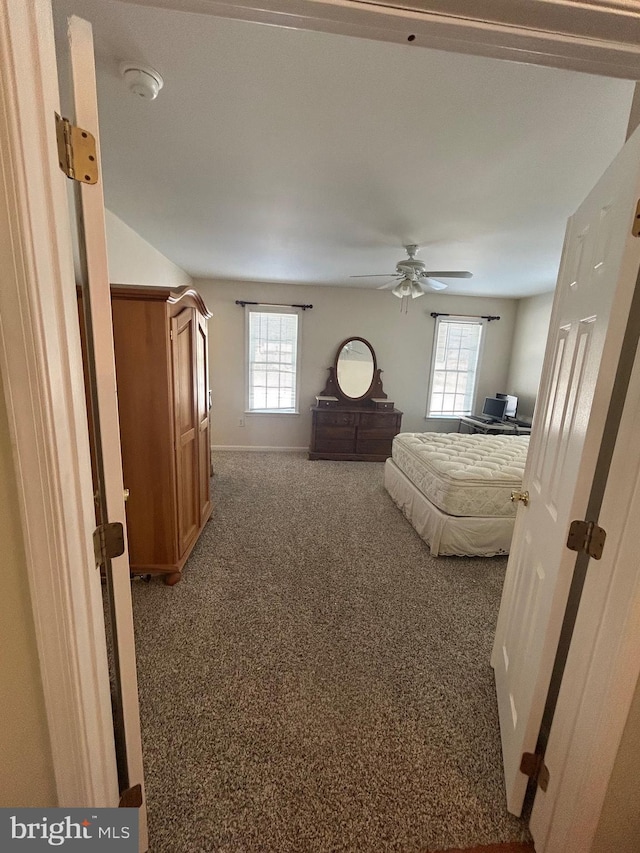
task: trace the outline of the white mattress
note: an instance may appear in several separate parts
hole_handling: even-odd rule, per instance
[[[510,499],[512,490],[521,485],[529,442],[529,436],[516,436],[446,433],[400,433],[393,441],[392,456],[396,465],[435,506],[449,515],[491,518],[514,517],[517,507]]]

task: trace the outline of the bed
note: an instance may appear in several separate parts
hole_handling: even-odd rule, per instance
[[[392,447],[392,457],[385,462],[384,485],[393,500],[419,534],[429,544],[432,555],[491,556],[509,553],[517,505],[510,501],[511,492],[521,486],[530,436],[516,436],[446,433],[401,433],[395,437]]]

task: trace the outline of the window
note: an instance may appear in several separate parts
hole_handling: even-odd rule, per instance
[[[471,413],[476,389],[476,379],[483,325],[482,318],[459,318],[453,317],[436,317],[436,325],[428,400],[427,417],[459,417]]]
[[[278,308],[272,309],[266,306],[247,306],[247,412],[296,413],[298,408],[298,359],[299,317],[296,309]]]

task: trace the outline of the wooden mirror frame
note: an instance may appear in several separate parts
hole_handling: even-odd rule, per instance
[[[387,395],[383,390],[381,378],[382,370],[377,367],[377,360],[374,348],[369,341],[359,336],[351,336],[339,343],[332,367],[328,368],[329,376],[325,387],[320,396],[335,397],[345,405],[360,406],[369,404],[372,399],[386,399]],[[351,341],[362,341],[369,349],[373,358],[373,376],[369,388],[361,397],[350,397],[343,393],[337,379],[337,369],[339,356],[346,344]]]

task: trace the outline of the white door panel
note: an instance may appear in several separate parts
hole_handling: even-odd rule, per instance
[[[607,534],[602,560],[589,563],[545,756],[545,763],[549,771],[549,786],[546,792],[538,789],[531,818],[531,829],[538,853],[583,853],[591,848],[640,673],[640,568],[637,557],[637,532],[640,527],[640,454],[638,444],[638,424],[640,420],[640,356],[638,352],[625,396],[625,403],[598,521]],[[633,792],[634,780],[626,776],[629,794],[618,806],[619,837],[609,840],[608,848],[621,853],[635,853],[640,847],[637,829],[637,807]],[[636,335],[638,328],[638,302],[636,298]]]
[[[519,815],[528,780],[519,770],[522,752],[534,752],[540,726],[576,556],[565,547],[570,522],[585,515],[640,258],[640,241],[630,234],[640,190],[640,135],[634,135],[569,222],[553,311],[530,450],[522,486],[531,493],[528,508],[520,504],[507,571],[492,660],[496,676],[508,809]]]

